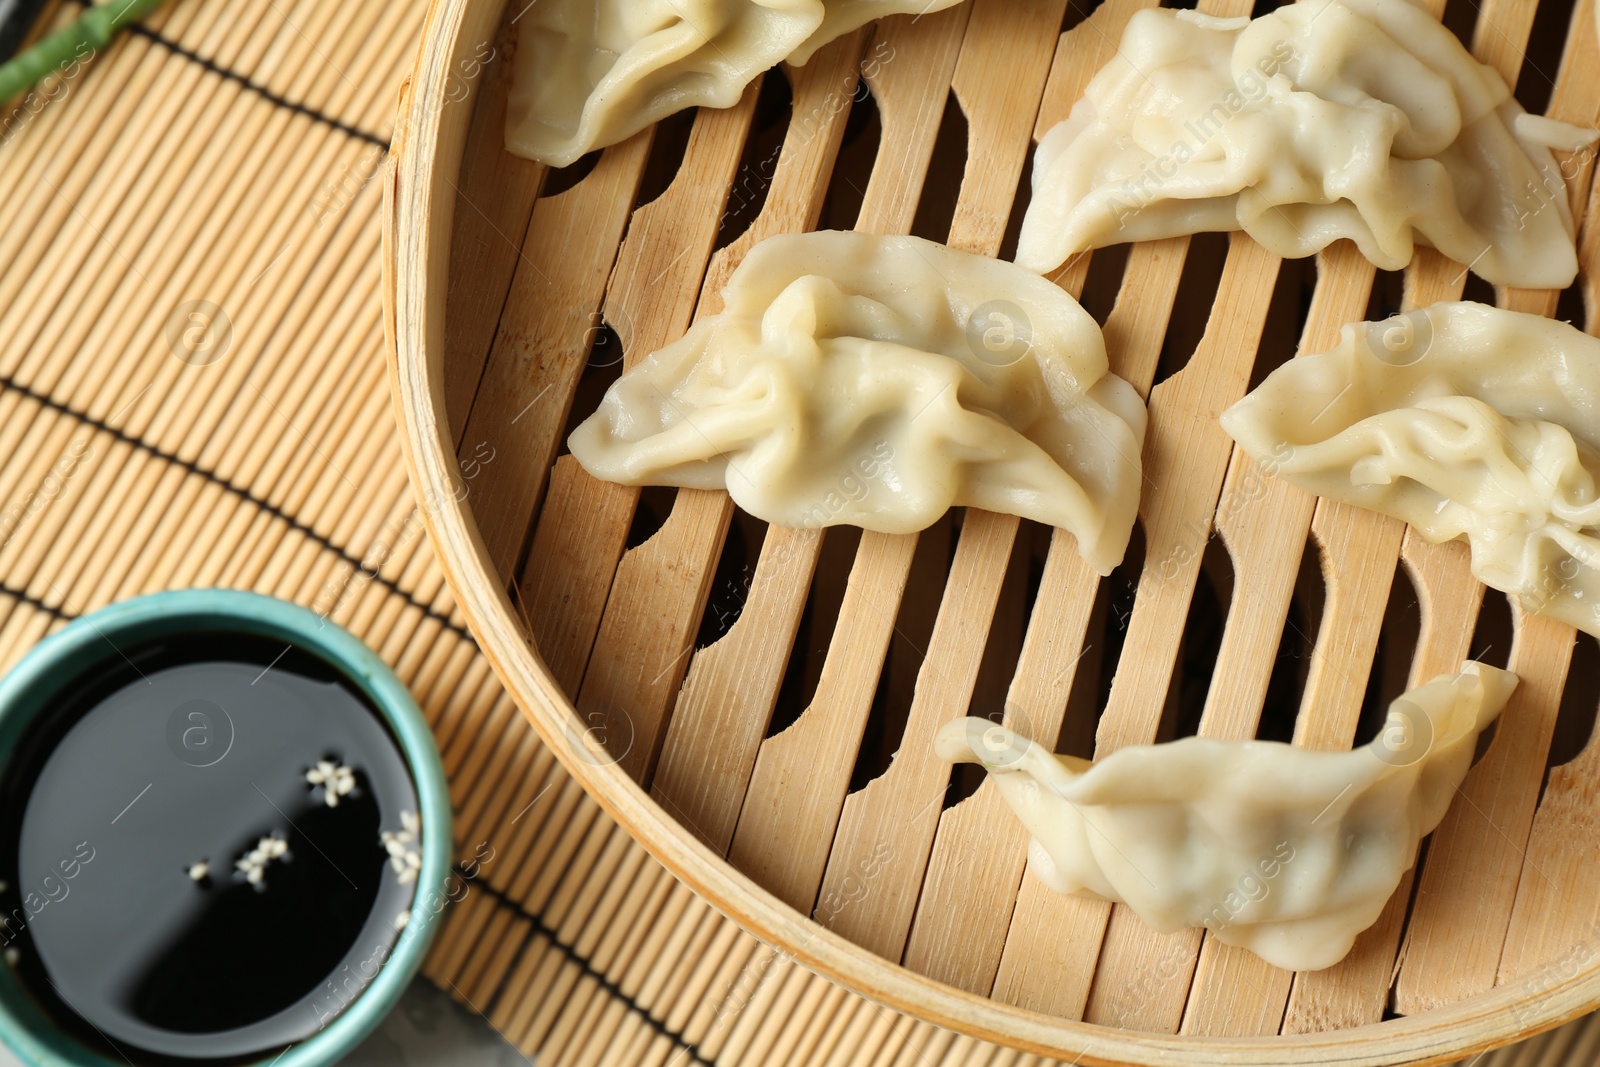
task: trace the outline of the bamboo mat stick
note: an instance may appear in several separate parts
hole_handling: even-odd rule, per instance
[[[66,62],[56,67],[51,75],[41,79],[31,91],[17,94],[11,100],[0,103],[12,105],[4,114],[5,121],[0,126],[0,144],[9,148],[0,163],[0,180],[4,180],[6,168],[17,166],[20,160],[36,158],[41,137],[22,137],[23,132],[46,106],[58,100],[62,94],[73,92],[87,66]],[[31,28],[16,42],[15,54],[74,24],[79,13],[61,0],[43,0]],[[0,231],[8,226],[17,207],[15,199],[0,205]]]
[[[555,939],[569,946],[580,929],[592,900],[579,897],[578,890],[590,866],[614,828],[609,818],[592,821],[571,855],[571,869],[541,912],[547,925],[555,931]],[[570,1013],[564,1009],[566,1000],[582,980],[581,970],[561,953],[550,953],[549,962],[555,965],[543,972],[549,976],[549,986],[542,994],[546,1019],[542,1020],[541,1035],[554,1025],[556,1038],[571,1031]]]
[[[770,1006],[758,1015],[752,1012],[746,1014],[756,1021],[739,1057],[740,1061],[755,1064],[770,1063],[781,1058],[777,1052],[778,1044],[786,1028],[797,1012],[811,1010],[821,994],[821,985],[813,974],[789,959],[783,967],[782,987]]]
[[[477,681],[486,700],[479,700],[486,713],[495,704],[496,722],[488,729],[503,737],[502,744],[515,747],[518,753],[506,775],[494,788],[469,790],[459,807],[457,839],[464,850],[475,842],[486,843],[510,862],[498,865],[487,877],[490,885],[503,889],[510,879],[508,869],[515,869],[533,843],[523,823],[542,801],[545,805],[540,814],[555,802],[555,789],[565,781],[565,772],[558,770],[548,746],[528,738],[525,730],[520,738],[506,713],[515,713],[509,699],[484,678]],[[473,672],[480,671],[481,658],[470,656]]]
[[[529,999],[537,997],[547,1001],[547,1009],[542,1015],[544,1022],[534,1019],[532,1029],[525,1033],[525,1040],[536,1045],[549,1024],[555,1006],[559,1005],[557,1000],[550,1004],[550,994],[544,991],[544,985],[536,983],[522,994]],[[647,899],[659,899],[663,890],[657,886],[651,885],[641,888]],[[599,966],[606,966],[606,961],[602,954],[596,956],[594,962]],[[601,945],[616,944],[620,945],[625,943],[620,941],[607,942],[602,940]],[[564,941],[568,941],[568,932],[562,934]],[[646,917],[642,917],[639,921],[651,921]],[[618,977],[613,971],[611,979]],[[570,1011],[570,1005],[562,1011]],[[658,966],[662,960],[658,957]],[[553,973],[547,972],[547,976]]]
[[[228,120],[236,121],[241,112],[231,106],[244,90],[186,62],[168,62],[166,72],[181,81],[173,90],[156,89],[183,103],[184,112],[162,126],[162,137],[144,139],[154,145],[155,157],[138,169],[115,154],[105,163],[110,173],[134,180],[126,192],[112,187],[85,194],[90,203],[80,203],[79,212],[105,210],[114,213],[98,231],[79,235],[93,242],[84,251],[90,263],[63,271],[70,284],[54,308],[41,304],[32,320],[18,328],[18,341],[33,341],[37,351],[57,351],[72,344],[60,337],[64,329],[86,332],[96,324],[110,290],[133,293],[150,280],[152,258],[171,256],[189,246],[175,243],[169,235],[153,236],[158,223],[187,218],[196,229],[212,210],[205,198],[221,195],[226,187],[210,177],[227,164],[220,161],[229,150],[246,148]],[[219,19],[217,37],[227,28],[229,38],[237,38],[240,26],[249,31],[252,21],[246,16],[235,25]],[[217,43],[221,63],[235,61],[236,41],[228,38]],[[172,210],[180,204],[190,209],[188,213]],[[261,108],[256,115],[277,109]]]
[[[844,1018],[844,1026],[837,1032],[834,1043],[825,1059],[821,1060],[825,1067],[847,1067],[849,1056],[854,1049],[858,1048],[878,1018],[874,1005],[869,1001],[859,999],[851,1006],[853,1010]]]
[[[520,737],[502,727],[504,747],[516,750],[510,763],[516,772],[504,774],[493,790],[475,790],[469,793],[458,808],[456,839],[463,852],[479,843],[492,847],[497,856],[513,857],[513,836],[516,822],[539,800],[553,788],[553,758],[547,747],[523,733]],[[463,658],[476,670],[481,660],[463,643],[469,654]],[[483,691],[492,701],[497,695],[492,686],[484,685]],[[441,687],[456,688],[460,683],[441,680]]]
[[[283,465],[271,485],[284,489],[269,496],[296,495],[303,485],[307,493],[314,478],[317,448],[315,440],[338,441],[359,439],[361,415],[373,406],[382,386],[350,374],[342,380],[342,387],[329,394],[327,408],[336,416],[325,426],[312,428],[293,455],[284,458]],[[218,542],[232,546],[226,556],[212,568],[200,571],[203,580],[211,584],[254,584],[277,546],[288,533],[287,528],[262,509],[241,508],[226,519],[227,527]],[[281,500],[273,500],[280,507],[293,511]],[[313,604],[317,599],[318,591],[313,591]],[[260,563],[251,569],[250,560]]]
[[[909,574],[916,540],[867,532],[861,536],[812,702],[790,727],[761,744],[745,790],[729,854],[732,863],[797,909],[809,913],[820,886],[830,846],[894,624],[895,612]],[[906,233],[910,229],[930,161],[969,13],[965,5],[915,22],[891,21],[879,30],[878,44],[886,44],[897,60],[880,65],[870,84],[880,103],[884,142],[904,146],[903,152],[878,152],[855,228],[869,233]],[[765,545],[757,573],[787,559],[778,548],[791,549],[796,569],[809,563],[805,536],[779,535],[769,564]]]
[[[514,872],[525,868],[540,839],[538,834],[570,778],[555,762],[551,751],[541,743],[534,746],[531,756],[516,764],[516,789],[472,788],[460,804],[463,845],[476,841],[487,841],[507,861],[496,865],[487,877],[489,885],[506,892]],[[471,729],[459,726],[456,736],[464,739],[482,735],[502,739],[502,745],[517,733],[516,711],[509,698],[488,684],[483,691],[493,697],[493,720]],[[496,795],[509,798],[497,818],[481,813]],[[486,702],[482,709],[484,717],[489,717],[490,708]]]
[[[242,453],[231,445],[216,443],[220,439],[233,442],[235,435],[269,432],[302,441],[306,439],[294,406],[286,410],[279,400],[274,368],[269,366],[264,376],[256,375],[254,354],[247,341],[234,362],[230,359],[221,370],[235,402],[226,407],[215,404],[215,393],[205,401],[205,414],[196,414],[196,421],[211,428],[207,448],[198,452],[197,461],[228,479],[248,482],[255,473],[254,461],[240,470]],[[373,282],[361,262],[366,246],[363,241],[352,254],[351,236],[360,232],[358,226],[336,235],[336,242],[318,258],[318,274],[325,266],[331,277],[338,277],[337,269],[360,272],[369,287]],[[294,330],[325,328],[332,317],[340,313],[339,307],[302,302],[292,306],[281,305],[283,316],[276,328]],[[347,488],[354,488],[342,466],[334,460],[329,473]],[[312,354],[302,349],[298,358],[304,360]],[[168,442],[169,447],[183,447],[177,442]],[[361,441],[361,448],[372,447]],[[187,381],[184,388],[194,388]]]
[[[110,464],[105,464],[97,470],[94,470],[93,474],[99,475],[110,470]]]
[[[390,478],[367,479],[357,486],[342,462],[334,461],[321,474],[338,489],[338,495],[330,499],[331,504],[363,504],[363,509],[353,514],[362,515],[363,530],[351,531],[359,536],[372,537],[386,519],[387,507],[374,507],[373,502],[387,485],[386,499],[392,499],[404,491]],[[260,431],[298,434],[298,420],[292,411],[286,411],[272,399],[266,389],[275,389],[273,382],[264,382],[265,389],[251,382],[239,390],[243,403],[235,408],[235,413],[244,413]],[[210,524],[227,518],[240,504],[230,497],[218,499],[218,508],[187,512],[184,522],[194,533],[171,538],[168,555],[181,555],[181,545],[190,542],[190,536],[204,536],[205,526],[194,531],[196,523]],[[373,393],[366,404],[365,423],[381,425],[381,394]],[[187,482],[189,492],[219,494],[217,486],[202,488]],[[333,314],[333,309],[322,309],[322,316]],[[349,258],[349,266],[355,266],[358,258]],[[369,460],[375,456],[370,450],[365,450]],[[319,322],[315,314],[309,322]],[[333,560],[327,560],[328,566],[334,566]],[[354,544],[366,544],[364,539]]]
[[[815,1054],[845,1007],[857,999],[840,987],[827,983],[822,995],[821,1004],[815,1013],[795,1022],[800,1025],[786,1028],[786,1038],[793,1041],[787,1046],[790,1063],[803,1064],[815,1062]]]
[[[44,114],[81,111],[85,121],[70,123],[37,118],[31,126],[35,133],[7,142],[17,150],[7,152],[0,164],[0,180],[15,188],[19,174],[51,170],[56,188],[39,183],[20,197],[8,197],[0,207],[0,262],[15,263],[25,247],[36,257],[45,239],[39,232],[54,216],[59,224],[61,182],[68,181],[68,196],[74,181],[86,181],[94,168],[94,159],[110,145],[96,142],[95,134],[102,128],[120,129],[125,124],[134,99],[144,92],[167,59],[159,48],[140,38],[124,35],[111,45],[86,72],[80,72],[76,90]],[[158,25],[170,14],[166,26],[179,33],[201,5],[178,4],[157,13],[151,22]],[[27,271],[9,271],[0,288],[0,299],[9,302],[27,279]],[[73,179],[80,161],[87,172]],[[15,225],[16,219],[29,219],[30,227]],[[105,89],[92,92],[84,88],[92,83]]]
[[[56,247],[61,233],[80,234],[86,230],[73,205],[83,202],[86,191],[102,187],[116,176],[98,166],[101,158],[110,150],[146,139],[126,134],[121,138],[91,139],[85,134],[82,155],[46,160],[40,183],[33,188],[26,216],[32,224],[28,227],[12,227],[6,235],[0,235],[0,250],[14,266],[0,285],[0,305],[7,309],[0,322],[9,331],[37,301],[19,305],[18,300],[50,280],[41,270],[43,262],[64,256],[66,247]],[[126,131],[133,125],[133,110],[141,99],[165,79],[176,79],[183,69],[160,50],[123,48],[115,58],[137,64],[126,95],[115,101],[106,119],[111,128]],[[171,115],[178,109],[178,99],[161,102],[151,120]],[[125,171],[120,175],[125,182],[137,172]],[[215,15],[205,12],[200,17],[214,22]],[[105,211],[104,201],[98,204],[99,211]],[[90,202],[91,212],[98,206]]]
[[[162,363],[163,368],[166,368],[166,366],[172,366],[176,365],[176,362],[167,363],[164,359]],[[138,431],[138,427],[134,427],[134,432]]]
[[[645,901],[655,892],[655,876],[645,877],[641,874],[645,856],[631,845],[627,834],[614,826],[608,826],[605,853],[583,877],[587,885],[607,887],[591,901],[586,890],[574,881],[567,882],[574,894],[567,919],[560,932],[564,940],[569,939],[576,952],[590,959],[597,970],[607,970],[623,940],[612,936],[616,927],[637,921],[637,914],[627,906]]]
[[[751,1063],[785,1064],[794,1062],[794,1050],[804,1028],[804,1020],[813,1019],[822,1009],[830,984],[800,967],[792,967],[785,996],[763,1021],[762,1031],[752,1043],[745,1059]]]
[[[731,1062],[741,1062],[762,1018],[771,1012],[793,965],[789,957],[762,944],[756,950],[717,1008],[716,1016],[701,1044],[706,1055]]]
[[[115,219],[121,217],[125,184],[139,185],[159,179],[170,181],[180,176],[147,166],[143,159],[157,143],[158,139],[130,134],[119,139],[112,157],[104,168],[96,172],[94,181],[78,196],[66,195],[74,201],[73,211],[88,224],[79,229],[76,246],[81,251],[86,244],[102,253],[117,246],[123,237]],[[195,96],[183,90],[163,92],[159,83],[155,91],[163,93],[160,107],[170,111],[181,107],[186,111],[210,98],[209,91]],[[191,84],[203,77],[203,71],[172,56],[163,73]],[[159,129],[174,131],[177,126],[171,116],[152,116]],[[56,240],[52,246],[52,254],[71,255],[74,247]],[[206,89],[215,88],[219,79],[206,79]],[[163,141],[180,140],[173,131]],[[191,142],[196,146],[204,144],[205,138]]]
[[[154,218],[175,199],[171,192],[155,190],[195,178],[195,159],[204,148],[214,154],[224,142],[212,140],[199,116],[216,102],[208,91],[217,81],[192,63],[168,61],[151,92],[161,95],[166,113],[152,116],[163,136],[123,139],[107,160],[99,180],[66,205],[71,213],[66,225],[77,229],[70,243],[57,236],[40,265],[41,275],[30,280],[34,296],[21,295],[29,303],[9,307],[5,325],[19,347],[34,346],[35,359],[56,350],[57,338],[40,333],[47,318],[82,326],[95,322],[96,305],[85,300],[82,291],[142,280],[140,268],[129,258],[147,259],[148,233],[128,232],[130,222]],[[65,285],[67,289],[55,299],[43,298],[39,290]],[[143,161],[136,153],[154,150],[157,158]],[[213,32],[220,37],[227,21],[219,20]],[[184,132],[198,126],[201,136],[186,137]]]
[[[714,911],[697,899],[684,899],[686,891],[674,886],[670,910],[680,927],[651,931],[644,950],[636,959],[623,986],[642,1004],[661,1004],[668,1027],[679,1032],[685,1029],[713,979],[711,971],[694,972],[695,963],[712,959],[720,961],[731,951],[737,939]]]

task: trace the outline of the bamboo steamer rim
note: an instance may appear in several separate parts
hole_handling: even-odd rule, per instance
[[[856,994],[920,1019],[987,1041],[1084,1065],[1161,1067],[1280,1067],[1290,1063],[1366,1067],[1440,1064],[1536,1034],[1600,1007],[1600,946],[1578,944],[1567,957],[1524,979],[1422,1014],[1343,1030],[1252,1038],[1192,1037],[1122,1030],[1033,1012],[956,989],[885,960],[815,923],[731,866],[653,800],[619,765],[580,757],[586,725],[521,631],[512,602],[494,572],[461,485],[444,403],[444,308],[456,186],[471,110],[447,94],[447,78],[475,41],[491,37],[504,12],[505,0],[431,0],[414,69],[403,83],[384,192],[382,260],[385,334],[392,394],[409,476],[447,581],[483,653],[524,714],[569,772],[598,803],[680,881],[762,941]]]

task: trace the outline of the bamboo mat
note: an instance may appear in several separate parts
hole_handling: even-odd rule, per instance
[[[533,734],[476,650],[424,537],[402,465],[386,384],[379,296],[379,184],[398,86],[415,51],[425,6],[418,0],[177,0],[79,69],[72,69],[0,118],[0,669],[9,667],[38,639],[79,614],[146,591],[205,584],[254,589],[327,610],[383,655],[411,687],[434,728],[450,775],[467,890],[451,910],[424,973],[540,1064],[722,1064],[997,1065],[1041,1062],[912,1021],[818,978],[752,939],[674,880],[587,798]],[[1584,1065],[1600,1062],[1600,1025],[1585,1019],[1528,1044],[1475,1060],[1482,1067]],[[63,0],[43,21],[58,24],[78,14],[80,0]]]

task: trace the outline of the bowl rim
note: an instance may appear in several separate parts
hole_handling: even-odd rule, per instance
[[[1127,1031],[1039,1013],[960,990],[880,958],[804,916],[728,863],[664,810],[621,767],[585,756],[586,725],[527,638],[503,581],[492,570],[459,470],[444,403],[444,310],[459,173],[476,92],[486,79],[461,80],[454,73],[476,43],[494,38],[507,0],[430,0],[415,65],[401,89],[394,139],[384,179],[382,287],[389,376],[402,447],[419,510],[456,603],[503,686],[567,770],[604,809],[677,878],[754,936],[850,991],[900,1012],[983,1040],[1090,1067],[1283,1067],[1286,1054],[1305,1064],[1368,1067],[1441,1064],[1547,1030],[1600,1007],[1600,946],[1590,945],[1523,979],[1420,1014],[1340,1030],[1246,1038],[1195,1037]]]
[[[22,706],[59,687],[80,671],[71,665],[107,659],[104,649],[119,634],[138,641],[217,625],[291,642],[325,660],[363,693],[389,726],[415,785],[424,833],[421,843],[422,863],[409,923],[376,973],[333,1021],[276,1058],[257,1061],[283,1067],[324,1067],[344,1057],[383,1020],[416,974],[439,925],[453,848],[448,782],[430,727],[410,692],[384,661],[342,626],[300,605],[262,594],[238,590],[203,588],[152,593],[118,602],[79,617],[36,643],[0,681],[0,763],[5,762],[16,736],[39,710]],[[31,1067],[126,1067],[124,1062],[104,1057],[50,1026],[48,1018],[34,1006],[7,967],[0,976],[0,1043]]]

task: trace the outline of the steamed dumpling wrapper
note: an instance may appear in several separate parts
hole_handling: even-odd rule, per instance
[[[1266,741],[1229,741],[1192,737],[1164,744],[1128,746],[1092,763],[1060,756],[985,719],[969,718],[950,722],[936,735],[935,748],[943,759],[982,763],[1030,835],[1029,866],[1048,887],[1128,904],[1144,922],[1163,934],[1201,925],[1221,942],[1246,948],[1276,966],[1294,970],[1319,970],[1343,959],[1357,935],[1375,922],[1415,857],[1420,839],[1439,824],[1470,765],[1478,736],[1497,715],[1518,683],[1515,675],[1469,660],[1458,674],[1439,676],[1391,703],[1386,727],[1372,743],[1349,752],[1317,751]]]
[[[1524,607],[1600,635],[1600,341],[1562,322],[1471,302],[1441,303],[1382,322],[1347,325],[1335,350],[1290,360],[1221,417],[1223,428],[1265,468],[1310,492],[1398,517],[1434,543],[1461,538],[1471,547],[1473,573],[1485,584],[1518,597]]]
[[[928,527],[953,505],[1021,515],[1076,534],[1082,558],[1102,574],[1111,572],[1126,550],[1139,500],[1145,408],[1133,387],[1110,373],[1101,334],[1094,320],[1061,288],[1020,267],[912,237],[883,237],[849,231],[771,237],[752,249],[727,283],[724,313],[698,321],[683,338],[626,371],[569,439],[573,455],[595,477],[625,484],[725,488],[743,509],[774,524],[799,527],[850,524],[886,533],[909,533]]]
[[[506,140],[508,151],[555,166],[567,166],[592,150],[614,144],[672,114],[694,106],[729,107],[737,103],[746,86],[763,71],[786,59],[802,66],[818,48],[878,17],[903,12],[926,13],[951,6],[960,0],[538,0],[523,11],[507,107]]]
[[[1218,19],[1187,11],[1149,9],[1132,16],[1116,56],[1094,77],[1068,119],[1049,131],[1036,152],[1033,196],[1021,234],[1017,262],[1046,273],[1085,248],[1207,231],[1243,230],[1276,255],[1297,259],[1349,237],[1376,266],[1393,271],[1409,263],[1416,243],[1433,246],[1495,284],[1564,289],[1578,270],[1567,190],[1551,148],[1576,149],[1593,141],[1596,133],[1524,113],[1497,72],[1474,59],[1439,21],[1407,0],[1301,0],[1257,19]]]

